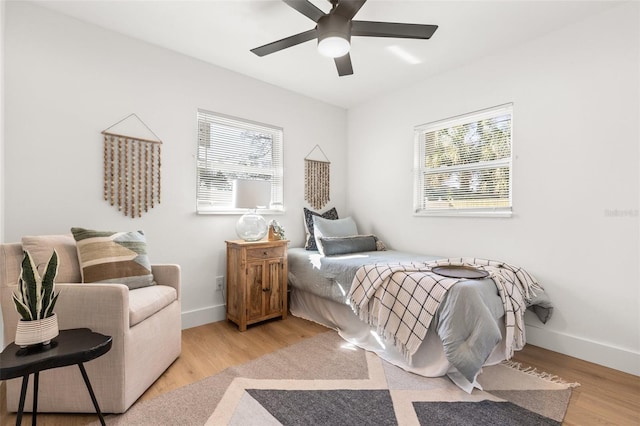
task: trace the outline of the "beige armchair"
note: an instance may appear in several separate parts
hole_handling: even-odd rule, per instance
[[[131,290],[123,284],[80,284],[79,274],[66,272],[57,274],[67,279],[77,278],[77,282],[63,282],[56,279],[56,290],[61,291],[55,308],[60,329],[85,328],[113,337],[113,346],[107,354],[86,364],[86,369],[102,411],[106,413],[121,413],[127,410],[172,363],[181,353],[180,269],[179,265],[152,265],[153,276],[158,285]],[[38,412],[95,412],[78,367],[71,366],[40,372]],[[17,285],[23,253],[22,243],[0,244],[0,302],[4,327],[4,341],[5,347],[15,339],[16,324],[19,318],[12,301],[12,293]],[[74,260],[75,242],[71,236],[55,236],[61,264],[77,262],[77,254]],[[21,378],[7,381],[7,410],[17,411],[20,392]],[[33,380],[30,380],[24,411],[31,411]]]

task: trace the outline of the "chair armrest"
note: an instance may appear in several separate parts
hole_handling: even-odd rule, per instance
[[[56,283],[56,290],[59,294],[54,311],[57,315],[59,329],[83,328],[89,328],[97,332],[114,337],[122,337],[129,328],[129,290],[127,286],[122,284],[90,284],[68,283]],[[16,286],[2,288],[2,308],[5,345],[14,340],[19,316],[10,297]]]
[[[180,266],[176,264],[154,264],[152,267],[152,272],[154,279],[158,285],[164,285],[173,287],[176,291],[178,300],[181,300],[181,273]]]
[[[122,284],[64,284],[56,283],[56,290],[60,292],[54,311],[58,315],[59,329],[81,328],[85,327],[97,332],[114,337],[121,337],[129,328],[129,290],[127,286]]]

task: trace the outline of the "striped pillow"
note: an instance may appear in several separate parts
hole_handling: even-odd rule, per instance
[[[147,252],[147,246],[143,231],[125,232],[98,231],[74,227],[71,231],[76,241],[82,279],[83,283],[115,283],[124,284],[133,289],[155,285]]]

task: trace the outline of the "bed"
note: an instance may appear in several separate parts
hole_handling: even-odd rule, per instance
[[[396,338],[381,331],[354,311],[352,284],[362,281],[362,277],[376,265],[390,265],[407,266],[422,271],[427,264],[427,270],[437,262],[442,262],[442,256],[429,256],[390,250],[357,252],[342,255],[328,256],[303,248],[289,248],[288,253],[288,262],[290,294],[290,309],[292,314],[321,324],[336,330],[343,339],[359,347],[374,352],[387,361],[408,371],[428,377],[449,376],[454,383],[467,392],[479,386],[475,380],[482,366],[496,364],[511,357],[513,348],[509,334],[513,334],[512,328],[522,328],[521,344],[515,348],[520,349],[524,344],[524,326],[522,322],[505,326],[506,319],[513,309],[509,308],[506,316],[504,299],[496,283],[500,277],[493,274],[488,278],[481,279],[459,280],[447,290],[429,324],[428,330],[415,351],[409,357],[404,347],[398,347]],[[526,306],[531,307],[541,321],[546,322],[554,309],[545,292],[540,286],[526,298]],[[521,321],[519,313],[515,316]]]

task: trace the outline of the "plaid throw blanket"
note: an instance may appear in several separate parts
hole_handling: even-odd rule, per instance
[[[524,312],[536,289],[542,289],[536,280],[523,269],[497,261],[472,258],[450,258],[427,263],[397,264],[385,265],[381,264],[362,266],[356,273],[348,297],[352,308],[360,319],[375,327],[379,335],[393,342],[396,347],[409,361],[424,339],[432,320],[449,288],[463,279],[443,277],[430,271],[432,267],[446,265],[459,265],[470,266],[487,271],[495,283],[503,304],[505,313],[506,341],[510,356],[525,345],[524,324]]]

